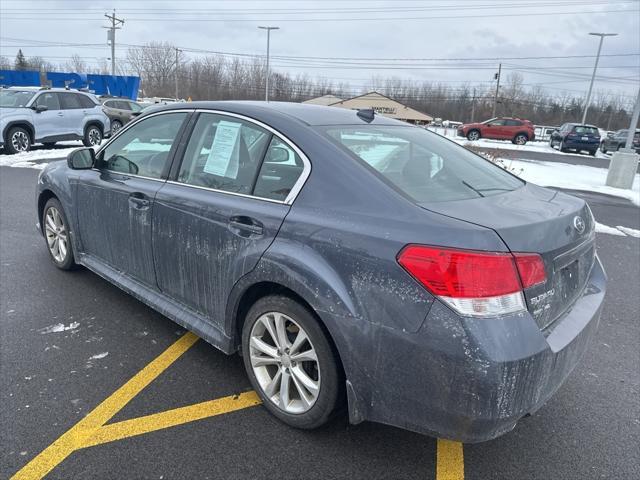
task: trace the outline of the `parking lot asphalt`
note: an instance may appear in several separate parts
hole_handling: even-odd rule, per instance
[[[352,427],[342,415],[318,431],[298,431],[281,424],[255,402],[239,356],[226,356],[87,270],[63,273],[50,263],[43,239],[36,233],[33,194],[37,170],[0,167],[0,478],[36,478],[83,479],[351,478],[356,479],[640,479],[640,390],[638,341],[640,337],[640,239],[598,234],[598,251],[609,277],[607,297],[597,337],[564,386],[538,413],[522,420],[512,432],[491,442],[462,446],[371,422]],[[640,209],[600,195],[585,195],[600,223],[635,227]]]

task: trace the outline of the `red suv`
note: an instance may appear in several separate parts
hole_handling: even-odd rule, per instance
[[[511,140],[514,144],[523,145],[527,142],[535,139],[534,127],[531,121],[515,118],[493,118],[480,123],[476,123],[464,124],[458,127],[457,134],[473,141],[483,138],[505,140]]]

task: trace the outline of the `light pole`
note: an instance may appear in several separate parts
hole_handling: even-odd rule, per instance
[[[267,30],[267,46],[266,69],[266,76],[265,97],[265,101],[269,102],[269,84],[270,70],[269,66],[270,50],[270,34],[271,30],[276,30],[280,27],[268,26],[258,26],[259,29]]]
[[[615,33],[598,33],[590,32],[589,35],[596,36],[600,37],[599,45],[596,57],[593,73],[591,79],[590,86],[588,92],[584,109],[581,123],[585,124],[589,106],[593,87],[595,77],[599,61],[601,51],[603,43],[604,37],[611,36],[615,36],[619,34]]]

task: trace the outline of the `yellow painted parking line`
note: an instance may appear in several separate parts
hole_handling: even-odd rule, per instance
[[[167,411],[106,425],[100,428],[83,446],[88,447],[147,433],[218,415],[224,414],[258,405],[262,402],[254,391],[250,391],[237,395],[225,397]]]
[[[11,480],[41,479],[66,458],[75,450],[83,448],[96,432],[131,400],[197,342],[199,338],[189,331],[133,377],[69,430],[27,464],[13,476]]]
[[[463,447],[463,443],[441,439],[437,439],[436,480],[464,480],[464,470]]]

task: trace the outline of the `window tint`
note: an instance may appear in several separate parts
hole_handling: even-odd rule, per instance
[[[60,93],[59,96],[62,109],[78,109],[83,107],[80,102],[79,95],[72,93]]]
[[[370,125],[359,127],[327,127],[325,131],[331,139],[347,150],[350,154],[363,161],[391,184],[419,203],[438,202],[476,198],[494,195],[520,188],[524,183],[496,166],[463,148],[437,135],[420,128],[411,127],[377,126]]]
[[[490,125],[495,126],[504,126],[506,121],[507,120],[501,119],[497,119],[492,121],[488,123],[490,123]]]
[[[296,152],[278,138],[274,136],[271,141],[266,153],[254,190],[254,195],[264,198],[284,201],[288,195],[303,171],[304,165],[302,160]]]
[[[37,97],[35,104],[37,106],[46,106],[50,110],[59,110],[60,106],[58,94],[54,93],[44,93]]]
[[[96,105],[93,100],[89,97],[85,95],[78,95],[79,100],[82,108],[85,109],[94,108]]]
[[[186,111],[159,115],[145,119],[123,132],[107,147],[101,153],[102,167],[108,170],[154,178],[160,178],[168,160],[169,153],[183,122],[187,115]]]
[[[271,134],[255,125],[233,117],[205,113],[200,115],[190,139],[178,177],[178,182],[237,193],[250,194],[261,162]]]
[[[130,110],[129,103],[125,101],[119,100],[114,102],[116,108],[124,110]]]
[[[134,102],[128,102],[129,105],[131,110],[135,112],[138,112],[142,110],[143,108],[142,106]]]
[[[505,120],[505,125],[508,126],[521,126],[522,124],[522,122],[517,120],[507,119],[509,120]]]

